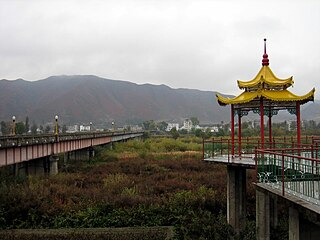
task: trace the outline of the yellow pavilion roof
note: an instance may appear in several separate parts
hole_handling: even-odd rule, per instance
[[[220,105],[237,104],[242,104],[247,103],[255,99],[259,99],[262,97],[269,100],[274,101],[281,101],[298,102],[305,103],[309,101],[313,101],[314,100],[314,96],[315,88],[313,88],[310,92],[302,96],[298,96],[285,89],[286,90],[280,90],[278,91],[262,89],[252,92],[250,92],[246,91],[239,95],[233,98],[227,98],[222,96],[218,94],[216,94],[217,99]]]
[[[285,89],[293,85],[294,81],[292,76],[289,78],[285,79],[281,79],[275,76],[275,75],[267,64],[266,66],[262,66],[255,78],[249,81],[242,81],[238,80],[238,87],[241,89],[248,89],[250,90],[251,88],[255,89],[262,88],[269,89],[278,88]]]

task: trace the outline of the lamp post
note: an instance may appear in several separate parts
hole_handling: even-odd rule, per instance
[[[58,115],[56,115],[55,118],[55,135],[58,135],[59,131],[58,126]]]
[[[91,133],[92,129],[92,122],[88,123],[90,124],[90,128],[89,130]]]
[[[14,115],[12,118],[13,127],[12,128],[12,135],[15,136],[16,134],[16,118]]]
[[[114,121],[112,121],[112,130],[114,131],[115,130],[114,127]]]

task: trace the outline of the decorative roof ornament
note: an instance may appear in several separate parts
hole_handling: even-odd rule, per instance
[[[268,54],[266,52],[266,40],[267,40],[265,37],[264,42],[264,52],[262,62],[262,66],[268,66],[269,64]]]

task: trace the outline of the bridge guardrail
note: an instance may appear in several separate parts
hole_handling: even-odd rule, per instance
[[[50,134],[32,135],[27,135],[5,136],[1,136],[0,139],[0,148],[29,145],[45,143],[49,143],[72,140],[87,139],[103,137],[107,137],[120,136],[126,134],[136,134],[143,133],[143,131],[123,131],[119,132],[94,132],[80,133],[64,134],[54,135]]]

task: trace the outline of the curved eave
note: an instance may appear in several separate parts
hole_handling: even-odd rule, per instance
[[[275,76],[269,66],[263,66],[258,73],[255,78],[249,81],[243,81],[239,80],[237,81],[239,89],[249,88],[253,88],[258,86],[264,83],[272,87],[277,87],[282,86],[286,88],[291,86],[294,82],[292,76],[286,79],[281,79]]]
[[[303,104],[310,101],[313,101],[314,99],[315,88],[314,87],[311,91],[306,94],[302,96],[298,96],[287,90],[278,91],[274,91],[264,90],[261,95],[267,99],[274,101],[282,102],[283,101],[300,102],[300,104]]]
[[[223,106],[231,104],[242,104],[247,103],[255,99],[262,97],[269,100],[279,102],[289,101],[290,102],[299,102],[303,104],[309,101],[313,101],[314,100],[314,96],[315,88],[313,88],[310,92],[302,96],[298,96],[294,94],[287,90],[275,91],[269,90],[265,90],[253,92],[244,92],[240,94],[240,95],[233,98],[226,98],[218,94],[216,94],[217,102],[218,100],[219,105]]]
[[[246,103],[251,101],[257,97],[257,92],[243,92],[243,93],[238,96],[237,96],[233,98],[226,98],[220,95],[221,94],[216,94],[217,102],[218,100],[219,105],[223,106],[231,104],[239,104]]]

